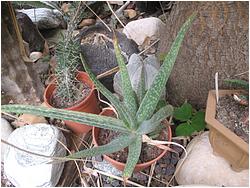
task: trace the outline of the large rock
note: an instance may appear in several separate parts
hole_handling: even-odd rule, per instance
[[[38,27],[40,29],[51,29],[61,27],[65,28],[66,27],[66,23],[61,12],[55,9],[41,8],[38,8],[34,9],[26,9],[18,10],[18,12],[21,12],[27,14],[34,24],[35,23]]]
[[[113,33],[109,31],[106,27],[101,24],[97,24],[86,28],[83,28],[78,36],[79,40],[81,40],[81,51],[87,63],[91,69],[93,73],[97,76],[118,66],[114,51],[113,43],[112,41],[113,37]],[[116,31],[116,35],[118,39],[120,48],[121,46],[122,55],[128,60],[130,56],[134,53],[138,53],[139,51],[137,46],[135,42],[129,39],[122,33]],[[113,92],[113,80],[114,74],[105,77],[100,79],[100,80],[107,88]]]
[[[57,184],[62,172],[65,163],[46,164],[50,161],[50,159],[33,155],[27,153],[8,146],[4,158],[5,161],[4,166],[4,171],[9,180],[16,186],[30,187],[34,187],[47,186],[45,187],[54,186]],[[66,140],[61,131],[54,126],[46,124],[35,124],[33,125],[28,125],[17,129],[9,136],[8,142],[16,146],[21,148],[32,152],[49,156],[65,156],[66,152],[65,148],[58,142],[58,140],[66,145]]]
[[[1,139],[6,140],[8,140],[9,135],[13,132],[13,129],[7,120],[3,118],[1,118]],[[4,154],[6,150],[6,145],[2,143],[1,144],[1,160],[3,163],[4,159]]]
[[[213,150],[210,144],[208,136],[208,132],[206,132],[201,135],[194,138],[187,147],[187,150],[189,153],[187,158],[176,175],[176,179],[179,184],[182,185],[200,184],[212,186],[249,186],[249,170],[245,170],[240,172],[236,172],[231,169],[230,165],[223,157],[217,156],[213,154]],[[177,168],[181,165],[181,160],[177,163]]]
[[[160,31],[164,29],[165,28],[165,24],[158,18],[152,17],[148,18],[145,18],[129,22],[125,27],[123,30],[123,33],[130,39],[134,40],[138,45],[142,45],[148,36],[150,38],[152,37],[159,38],[160,34]]]

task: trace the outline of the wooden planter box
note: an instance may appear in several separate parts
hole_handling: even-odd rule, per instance
[[[227,128],[217,120],[215,119],[216,115],[216,99],[215,90],[210,90],[208,96],[206,110],[205,120],[209,129],[209,137],[210,143],[215,153],[224,158],[231,164],[233,170],[238,171],[249,168],[249,144],[247,144],[244,140],[237,136],[237,135]],[[219,90],[219,96],[223,96],[228,94],[231,95],[236,90]]]

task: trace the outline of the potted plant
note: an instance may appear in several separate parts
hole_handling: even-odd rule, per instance
[[[116,37],[115,36],[114,43],[115,52],[121,75],[122,91],[124,100],[122,102],[117,98],[97,80],[93,73],[90,70],[86,63],[83,63],[85,69],[99,91],[112,103],[114,111],[118,116],[118,118],[103,116],[89,113],[69,111],[62,109],[58,109],[25,105],[3,105],[2,110],[7,112],[24,113],[29,113],[49,117],[78,122],[105,129],[117,131],[121,134],[109,143],[105,145],[100,146],[83,150],[67,156],[63,160],[73,160],[79,158],[89,157],[99,155],[114,153],[128,147],[128,155],[123,172],[123,177],[126,181],[131,176],[139,159],[143,142],[151,142],[148,135],[158,129],[162,121],[172,114],[174,108],[170,105],[165,105],[158,110],[156,108],[162,93],[172,69],[182,42],[186,32],[194,20],[196,14],[192,14],[181,28],[169,52],[166,56],[150,88],[145,92],[144,82],[141,81],[136,95],[132,88],[127,69],[120,51]]]
[[[246,107],[242,102],[243,99],[246,100],[248,95],[244,98],[243,94],[247,91],[248,94],[248,82],[241,81],[237,80],[227,80],[227,82],[233,83],[237,83],[244,87],[245,91],[243,90],[218,90],[219,98],[220,96],[219,104],[217,104],[216,99],[216,90],[210,90],[208,94],[207,104],[206,109],[205,120],[208,126],[209,130],[209,139],[212,147],[215,153],[225,158],[231,165],[233,170],[238,171],[245,169],[248,169],[249,165],[249,142],[248,144],[249,131],[248,120],[248,103]],[[247,114],[243,114],[245,110]]]
[[[142,153],[144,150],[144,155],[140,162],[139,162],[135,165],[134,172],[137,172],[142,170],[148,167],[161,158],[166,154],[167,150],[163,150],[158,148],[157,147],[144,144],[142,148]],[[111,155],[105,154],[102,157],[116,168],[121,171],[123,171],[125,167],[125,161],[128,154],[128,150],[124,149],[123,150],[110,154]],[[94,126],[92,130],[93,144],[97,147],[101,145],[114,136],[116,136],[117,132],[103,129]],[[164,127],[167,125],[162,125],[164,126],[159,126],[159,129],[152,133],[158,137],[159,137],[158,133],[161,133],[161,137],[162,141],[167,139],[170,143],[171,142],[172,136],[172,131],[170,126]],[[101,115],[112,117],[116,117],[116,115],[113,109],[109,108],[105,108],[100,114]],[[105,136],[108,135],[108,138]],[[163,129],[168,129],[166,130]]]
[[[45,90],[44,95],[44,102],[48,107],[61,108],[68,110],[78,111],[97,114],[100,112],[99,106],[95,91],[93,82],[89,78],[89,77],[85,72],[77,71],[80,63],[80,44],[75,38],[74,40],[73,31],[77,26],[81,4],[81,2],[76,2],[75,6],[77,10],[73,9],[73,10],[66,12],[69,18],[68,28],[66,32],[62,37],[61,41],[57,44],[55,52],[56,62],[55,75],[55,79],[49,84]],[[72,130],[77,133],[85,133],[92,129],[92,127],[87,125],[74,122],[70,121],[65,121],[65,124]]]

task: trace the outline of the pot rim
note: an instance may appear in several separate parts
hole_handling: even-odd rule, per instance
[[[93,83],[89,84],[89,83],[83,82],[86,84],[91,88],[90,93],[82,100],[76,104],[72,106],[65,108],[62,109],[69,110],[73,110],[78,107],[82,106],[84,104],[89,100],[91,96],[94,92],[95,91],[95,87]],[[52,108],[57,108],[53,106],[52,106],[50,102],[50,98],[49,100],[46,96],[46,94],[51,87],[54,87],[52,93],[56,88],[56,83],[55,85],[56,78],[54,78],[48,85],[45,90],[44,93],[44,101],[46,104],[47,105]],[[92,82],[89,77],[87,73],[82,71],[78,71],[76,78],[77,77],[80,75],[83,75],[87,77],[87,81],[88,79],[90,83],[91,81]],[[86,79],[86,78],[84,78],[84,82]]]

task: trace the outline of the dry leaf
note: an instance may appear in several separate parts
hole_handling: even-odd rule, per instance
[[[63,3],[61,7],[62,11],[65,13],[67,13],[69,10],[69,6],[71,5],[67,3]]]
[[[89,19],[83,19],[79,25],[79,28],[82,28],[86,26],[94,25],[96,22],[96,20],[95,19],[91,19],[87,18]]]
[[[130,20],[131,19],[134,18],[137,14],[137,12],[135,10],[131,9],[128,9],[124,10],[124,14],[127,18],[128,16]]]
[[[20,116],[19,117],[19,118],[12,123],[15,127],[19,127],[29,124],[44,123],[48,123],[46,119],[45,118],[41,116],[37,116],[29,114],[24,114]]]

